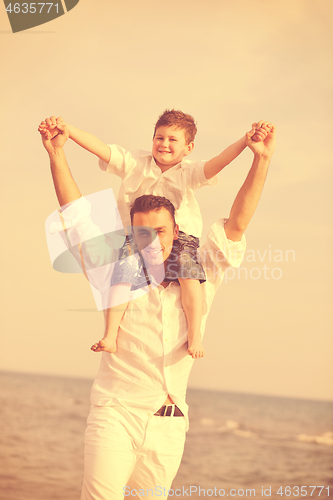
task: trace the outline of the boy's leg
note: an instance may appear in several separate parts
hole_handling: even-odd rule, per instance
[[[116,340],[117,338],[119,326],[122,318],[127,308],[130,294],[131,287],[131,283],[119,283],[110,287],[110,291],[108,299],[108,309],[104,310],[105,324],[105,330],[103,338],[99,342],[94,344],[91,348],[94,352],[98,352],[103,351],[112,353],[116,352],[117,348]],[[112,304],[117,304],[119,305],[112,306]]]
[[[188,327],[188,353],[194,358],[199,358],[204,356],[204,350],[201,341],[201,331],[202,309],[202,291],[199,280],[191,279],[182,279],[178,277],[181,288],[181,298],[184,311],[187,319]]]

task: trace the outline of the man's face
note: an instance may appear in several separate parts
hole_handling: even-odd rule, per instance
[[[133,231],[135,240],[138,248],[147,265],[150,267],[162,265],[166,261],[170,254],[173,246],[173,241],[178,238],[178,225],[174,226],[171,214],[163,207],[157,211],[153,211],[146,213],[139,212],[134,214],[133,219]]]
[[[164,170],[173,166],[181,162],[183,158],[191,152],[194,146],[193,142],[186,144],[185,131],[184,129],[179,129],[172,127],[161,126],[156,131],[153,141],[152,153],[157,165]]]

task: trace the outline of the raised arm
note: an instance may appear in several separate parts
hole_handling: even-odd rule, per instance
[[[232,206],[229,218],[225,225],[225,231],[228,239],[235,241],[239,241],[248,225],[255,211],[259,201],[265,181],[271,157],[275,148],[275,125],[269,124],[269,131],[265,140],[261,142],[256,142],[252,139],[253,135],[253,130],[246,134],[246,145],[254,152],[254,159],[250,170],[244,183],[238,193]]]
[[[65,123],[61,117],[57,118],[53,116],[48,118],[40,123],[39,128],[39,132],[48,132],[48,137],[52,138],[59,133],[58,125],[67,126],[69,134],[69,138],[88,151],[96,155],[102,160],[107,163],[109,162],[110,158],[110,150],[109,146],[99,139],[93,135],[87,132],[81,130],[69,124]]]
[[[63,206],[80,198],[81,194],[79,189],[74,180],[69,169],[64,152],[63,147],[69,136],[68,128],[65,125],[57,124],[57,132],[52,138],[48,131],[39,128],[42,138],[43,144],[50,157],[50,163],[52,176],[55,189],[58,200],[60,206]]]
[[[230,163],[244,150],[247,145],[246,139],[247,135],[244,135],[242,138],[228,147],[221,153],[217,156],[208,161],[204,166],[204,170],[205,176],[208,180],[213,177],[217,174],[226,166]],[[254,142],[261,141],[266,138],[267,132],[267,128],[268,122],[260,121],[257,123],[253,123],[252,126],[253,135],[252,138]]]

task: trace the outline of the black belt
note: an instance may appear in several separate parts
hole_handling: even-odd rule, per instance
[[[180,409],[175,405],[164,405],[153,415],[160,416],[184,416]]]

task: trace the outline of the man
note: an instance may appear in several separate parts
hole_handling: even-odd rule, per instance
[[[145,260],[149,277],[153,284],[150,291],[131,300],[120,322],[117,353],[103,353],[100,369],[93,386],[91,396],[92,405],[88,421],[85,444],[85,473],[81,500],[117,500],[124,497],[149,496],[168,491],[181,461],[188,422],[185,398],[187,383],[193,360],[187,353],[186,319],[181,304],[179,283],[161,281],[161,276],[178,230],[169,202],[162,197],[144,196],[135,201],[131,212],[133,231],[139,249]],[[254,154],[253,163],[246,179],[235,199],[228,220],[221,220],[213,225],[204,244],[198,251],[206,274],[207,280],[203,285],[203,302],[202,333],[215,292],[222,280],[224,271],[229,265],[239,266],[246,247],[243,234],[253,215],[260,197],[275,144],[275,126],[264,122],[263,142],[255,142],[251,138],[255,133],[260,134],[260,127],[252,129],[246,136],[246,142]],[[99,236],[104,236],[90,219],[89,203],[83,198],[69,170],[63,149],[69,133],[66,127],[61,125],[57,136],[50,140],[42,133],[43,143],[49,154],[54,185],[60,206],[68,205],[61,212],[68,238],[87,242],[84,251],[90,267],[89,281],[103,291],[110,278],[108,271],[108,242],[106,236],[102,247]],[[159,237],[152,239],[148,228],[152,228]],[[94,345],[94,350],[103,350],[103,344]],[[79,259],[78,252],[73,250],[74,255]],[[98,253],[103,254],[102,264]],[[98,263],[94,266],[96,255]]]

